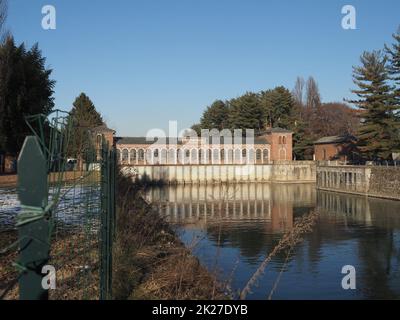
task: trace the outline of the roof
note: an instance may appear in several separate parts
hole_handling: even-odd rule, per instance
[[[329,136],[321,138],[318,140],[313,143],[315,144],[334,144],[347,142],[351,141],[355,139],[353,136],[349,135],[341,135],[337,136]]]
[[[133,144],[150,145],[156,142],[163,144],[175,144],[182,145],[190,140],[185,141],[181,138],[175,138],[171,137],[167,138],[157,138],[135,137],[116,137],[116,144],[125,145],[135,145]],[[224,144],[224,137],[218,136],[216,137],[209,137],[209,144],[217,143],[215,144]],[[269,144],[265,137],[254,137],[254,144]],[[246,137],[241,137],[243,138],[239,141],[232,138],[231,142],[234,144],[246,144]],[[231,144],[229,140],[226,143]],[[217,141],[214,139],[217,138]],[[219,137],[219,142],[218,140]]]
[[[277,133],[293,133],[292,131],[279,127],[275,127],[273,128],[269,128],[261,132],[260,134]]]

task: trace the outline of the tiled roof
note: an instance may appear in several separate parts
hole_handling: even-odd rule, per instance
[[[116,140],[116,144],[121,144],[128,145],[135,144],[150,145],[158,141],[159,143],[166,144],[176,144],[181,145],[187,142],[179,138],[163,138],[155,139],[157,138],[135,137],[117,137]],[[254,137],[254,144],[269,144],[265,137]],[[234,139],[231,140],[231,143],[236,144],[246,144],[246,138],[243,137],[239,142]],[[224,144],[224,137],[217,136],[216,144]],[[209,144],[213,144],[215,141],[215,137],[209,137]],[[219,142],[218,140],[219,137]]]
[[[355,139],[353,137],[349,135],[341,135],[339,136],[329,136],[321,138],[313,143],[316,144],[325,144],[340,143],[347,142]]]

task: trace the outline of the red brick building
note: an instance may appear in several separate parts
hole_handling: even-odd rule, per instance
[[[344,161],[354,161],[358,158],[358,154],[357,149],[355,144],[356,140],[353,136],[347,135],[343,135],[341,136],[332,136],[324,137],[318,140],[314,144],[314,160],[319,161],[335,160]]]

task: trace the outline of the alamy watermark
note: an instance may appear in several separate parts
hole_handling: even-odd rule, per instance
[[[44,15],[41,22],[42,28],[45,30],[55,30],[57,26],[56,21],[56,8],[52,5],[46,5],[42,7],[42,14]]]

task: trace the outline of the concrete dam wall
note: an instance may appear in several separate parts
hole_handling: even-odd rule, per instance
[[[324,190],[351,193],[376,197],[400,200],[400,167],[356,166],[317,166],[317,188]]]
[[[199,184],[222,183],[269,182],[316,182],[316,167],[314,162],[310,161],[277,161],[269,164],[257,164],[249,165],[231,164],[209,165],[139,165],[122,167],[121,171],[128,175],[141,178],[145,176],[153,180],[162,180],[168,183],[183,184]]]

